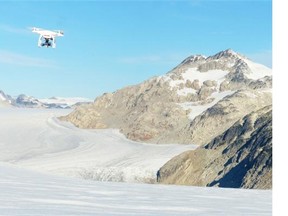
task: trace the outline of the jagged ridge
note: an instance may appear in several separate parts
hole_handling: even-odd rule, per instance
[[[161,183],[193,185],[200,186],[216,186],[223,187],[265,189],[272,189],[272,106],[267,106],[246,116],[237,122],[230,128],[206,145],[193,151],[186,152],[172,159],[163,166],[160,170],[160,176],[159,180]]]

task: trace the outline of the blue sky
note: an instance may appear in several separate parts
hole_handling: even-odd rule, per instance
[[[271,67],[272,63],[272,4],[270,0],[238,1],[228,0],[154,1],[38,1],[0,1],[0,90],[13,96],[23,93],[41,98],[56,96],[72,97],[76,96],[94,98],[106,92],[112,92],[125,86],[139,83],[151,77],[166,73],[178,64],[185,58],[193,54],[202,54],[208,56],[229,48],[245,55],[255,61]],[[65,36],[57,40],[57,49],[37,48],[38,35],[32,33],[28,28],[33,26],[49,29],[61,29],[65,31]]]

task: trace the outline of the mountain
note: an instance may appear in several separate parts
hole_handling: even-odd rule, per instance
[[[37,99],[31,96],[27,96],[23,94],[22,94],[18,96],[12,104],[15,106],[20,107],[39,108],[44,106],[43,105],[38,99]]]
[[[159,171],[159,182],[169,184],[179,184],[201,186],[213,186],[235,188],[272,189],[272,106],[267,106],[246,116],[238,121],[230,128],[207,144],[193,151],[187,151],[167,162]]]
[[[84,98],[69,98],[53,97],[46,99],[37,99],[31,96],[27,96],[23,94],[18,96],[13,104],[15,106],[19,107],[38,108],[54,108],[67,109],[72,108],[81,104],[86,104],[92,102],[88,99]]]
[[[81,105],[82,104],[87,104],[93,102],[89,99],[76,97],[74,98],[68,98],[54,97],[46,99],[38,99],[32,96],[28,96],[24,94],[20,94],[20,95],[14,98],[9,95],[7,95],[2,91],[0,91],[0,105],[4,106],[10,106],[26,108],[55,108],[66,109]]]
[[[126,87],[112,93],[106,93],[95,99],[94,103],[77,107],[75,111],[60,119],[68,121],[81,128],[118,128],[127,138],[138,141],[153,143],[190,143],[204,145],[229,128],[237,121],[252,112],[272,104],[272,70],[262,65],[253,62],[244,56],[229,49],[210,56],[194,55],[187,58],[164,76],[154,77],[137,85]]]
[[[3,91],[0,90],[0,107],[3,106],[10,106],[11,102],[12,104],[13,99],[10,95],[6,95]]]

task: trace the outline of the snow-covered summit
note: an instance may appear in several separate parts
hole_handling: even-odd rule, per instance
[[[182,61],[181,64],[188,64],[196,62],[203,61],[207,58],[206,57],[202,55],[194,55],[190,56]]]
[[[172,70],[164,75],[158,77],[154,77],[144,82],[137,85],[124,88],[112,93],[105,94],[95,99],[94,103],[89,106],[80,107],[63,119],[71,122],[77,126],[83,128],[120,128],[123,133],[130,139],[152,142],[160,142],[164,143],[183,142],[176,131],[185,128],[190,128],[189,124],[203,114],[208,110],[226,98],[235,95],[233,101],[237,107],[241,98],[248,97],[252,95],[260,99],[257,102],[253,97],[253,106],[247,105],[243,111],[244,104],[238,109],[241,116],[251,111],[251,107],[261,108],[265,104],[270,105],[269,94],[263,103],[262,98],[264,94],[258,93],[263,91],[270,92],[272,85],[272,77],[267,75],[271,74],[271,70],[265,67],[255,63],[230,49],[227,49],[207,58],[202,55],[196,55],[188,57]],[[228,126],[231,122],[239,117],[232,116],[230,119],[222,121]],[[235,94],[239,91],[252,91],[252,94]],[[184,143],[189,143],[189,132],[182,137],[186,137]],[[230,113],[230,111],[224,111],[221,113]],[[246,98],[247,103],[252,102]]]
[[[221,51],[212,56],[209,56],[208,59],[216,59],[227,58],[242,59],[246,58],[246,57],[236,52],[231,49],[226,49],[228,50]]]
[[[38,108],[42,107],[42,103],[37,99],[31,96],[28,96],[24,94],[22,94],[18,96],[15,100],[13,104],[13,105],[23,107],[31,107],[31,108],[33,107]]]
[[[221,84],[226,85],[224,84],[230,83],[230,89],[230,90],[241,87],[246,87],[250,84],[255,86],[257,82],[261,79],[263,82],[263,78],[267,76],[271,78],[272,74],[272,70],[266,66],[256,63],[252,61],[246,57],[230,49],[227,49],[216,54],[208,57],[207,58],[201,55],[194,55],[187,58],[171,71],[164,75],[159,78],[169,83],[172,88],[176,87],[185,88],[190,88],[187,86],[187,82],[191,83],[196,82],[198,87],[193,90],[199,90],[206,80],[210,80],[217,84],[217,89],[220,90]],[[270,82],[267,86],[271,86]],[[233,86],[231,83],[235,83]],[[237,86],[235,87],[236,82]]]
[[[196,55],[188,57],[184,61],[171,71],[157,79],[163,82],[170,87],[171,91],[176,92],[179,98],[179,105],[187,110],[195,110],[191,113],[190,120],[225,97],[231,95],[239,90],[271,88],[272,86],[272,70],[266,66],[253,62],[246,57],[230,49],[228,49],[207,57],[207,58],[201,55]]]
[[[245,79],[252,79],[256,80],[266,76],[272,76],[272,70],[265,66],[254,62],[245,56],[234,51],[230,49],[222,51],[208,57],[201,55],[194,55],[190,56],[182,61],[178,66],[167,74],[177,74],[186,72],[189,69],[193,69],[198,72],[208,72],[212,70],[220,70],[230,72],[230,78],[232,74],[237,74],[242,73]]]
[[[228,50],[221,51],[217,53],[214,55],[207,57],[205,56],[200,54],[192,55],[183,60],[179,66],[186,65],[190,65],[194,63],[198,63],[196,64],[202,63],[202,64],[208,61],[215,60],[225,60],[229,59],[229,61],[242,60],[244,60],[248,58],[236,52],[231,49],[226,49]]]

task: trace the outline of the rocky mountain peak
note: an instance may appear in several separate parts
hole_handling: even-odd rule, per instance
[[[222,51],[208,57],[201,55],[194,55],[190,56],[182,61],[178,66],[168,73],[169,75],[175,74],[179,75],[187,72],[188,70],[202,73],[211,71],[220,70],[233,73],[237,72],[239,77],[239,72],[245,74],[243,73],[249,74],[254,69],[249,67],[256,65],[246,57],[236,52],[231,49],[226,50]]]
[[[202,64],[210,61],[223,59],[228,60],[226,59],[232,60],[236,60],[247,59],[246,57],[236,52],[231,49],[227,49],[217,53],[214,55],[207,57],[204,56],[199,54],[193,55],[190,56],[183,60],[180,65],[184,65],[196,63],[202,63]]]
[[[182,61],[181,64],[190,64],[192,63],[204,61],[206,58],[205,56],[201,55],[194,55],[190,56]]]
[[[237,53],[231,49],[227,49],[227,50],[222,51],[214,55],[209,57],[208,59],[220,59],[225,58],[240,59],[245,58],[245,57]]]
[[[246,88],[252,88],[266,87],[270,88],[272,84],[271,80],[272,70],[260,64],[253,62],[246,57],[236,52],[231,49],[227,49],[216,54],[208,57],[207,58],[201,55],[194,55],[187,58],[178,65],[178,66],[162,77],[162,80],[168,84],[172,89],[176,89],[180,95],[191,93],[208,92],[206,87],[210,87],[209,95],[217,90],[221,92],[229,90],[236,90]],[[201,91],[201,87],[205,87],[206,89]]]

